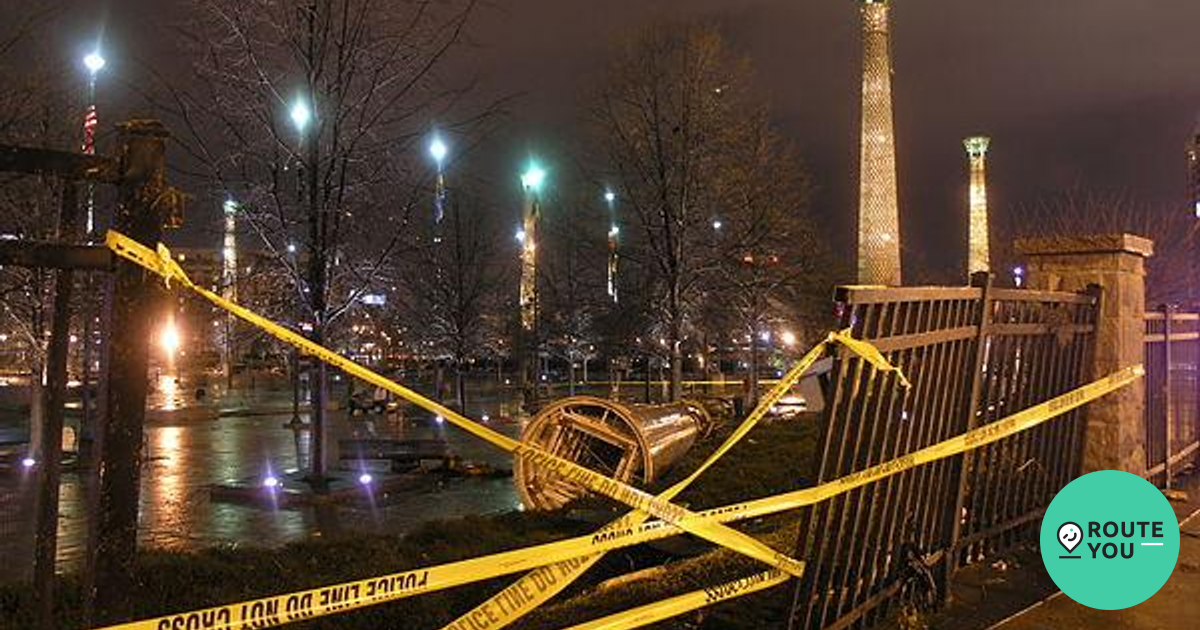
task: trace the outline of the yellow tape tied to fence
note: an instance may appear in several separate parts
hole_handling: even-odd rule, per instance
[[[442,630],[497,630],[510,624],[538,607],[566,588],[603,557],[603,552],[584,558],[574,558],[568,561],[538,568],[450,623]],[[870,345],[852,339],[847,331],[829,333],[825,340],[815,346],[791,368],[759,402],[755,408],[725,441],[694,471],[658,496],[661,500],[670,501],[693,483],[756,426],[761,419],[771,410],[821,357],[829,345],[836,342],[845,345],[868,361],[882,369],[896,372],[904,386],[908,386],[907,380]],[[617,536],[648,521],[650,515],[636,511],[613,521],[592,536],[598,538]]]
[[[439,403],[401,385],[217,294],[194,284],[161,243],[156,252],[117,232],[109,231],[106,237],[108,247],[118,255],[162,276],[167,283],[175,281],[225,310],[276,338],[344,371],[348,374],[392,393],[446,419],[460,428],[520,458],[533,467],[541,467],[593,491],[677,525],[692,534],[797,576],[802,573],[802,564],[743,533],[718,523],[697,518],[693,512],[534,446],[520,442],[482,425]]]
[[[564,578],[597,554],[686,532],[694,533],[698,525],[718,526],[810,505],[920,465],[971,450],[1022,432],[1132,383],[1145,374],[1141,365],[1130,367],[995,422],[902,457],[818,486],[694,513],[586,469],[584,474],[574,472],[575,464],[529,447],[465,419],[444,407],[308,341],[301,336],[191,283],[162,245],[157,253],[119,234],[109,232],[108,244],[116,253],[170,280],[175,280],[223,308],[279,338],[341,368],[355,366],[366,374],[352,373],[446,417],[468,431],[518,455],[532,458],[585,485],[600,479],[596,491],[661,518],[621,528],[606,527],[595,534],[423,568],[112,626],[107,630],[225,630],[244,627],[269,627],[331,614],[553,564]],[[776,569],[613,615],[581,626],[589,629],[634,627],[777,585],[796,573]],[[877,359],[864,358],[882,369],[895,370],[876,351]],[[521,600],[508,599],[496,606],[517,610]],[[726,530],[746,537],[733,529],[704,529],[719,539]],[[789,559],[794,572],[802,571],[804,563]],[[737,432],[749,431],[751,417]],[[703,466],[688,478],[698,476],[707,466]],[[736,441],[730,438],[719,451]]]

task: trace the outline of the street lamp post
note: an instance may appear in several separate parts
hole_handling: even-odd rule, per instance
[[[531,162],[527,169],[520,177],[524,196],[522,227],[518,234],[521,245],[521,272],[520,293],[521,327],[529,341],[526,357],[527,363],[531,354],[532,362],[533,381],[531,403],[536,404],[541,376],[539,347],[540,343],[538,325],[539,315],[537,269],[538,226],[540,221],[541,207],[540,193],[547,173],[535,162]],[[527,365],[522,371],[522,379],[528,379],[529,368]]]
[[[321,211],[319,187],[320,129],[315,125],[314,98],[311,88],[313,82],[310,76],[310,90],[294,102],[289,112],[289,116],[298,134],[305,156],[301,161],[305,177],[304,199],[307,203],[307,218],[309,230],[309,243],[306,280],[309,310],[313,319],[309,340],[319,344],[324,342],[327,289],[327,245],[325,241],[327,213]],[[318,491],[325,488],[325,477],[331,457],[329,450],[329,432],[326,405],[328,399],[327,380],[328,371],[325,362],[317,361],[313,367],[316,371],[315,378],[310,377],[310,484]]]
[[[606,190],[604,198],[608,207],[610,226],[608,233],[607,289],[608,294],[614,304],[619,302],[617,286],[618,252],[617,252],[619,229],[616,219],[615,208],[616,194],[611,190]]]
[[[428,150],[436,165],[436,174],[434,198],[434,209],[432,239],[434,245],[439,247],[443,240],[442,225],[446,192],[443,166],[448,152],[448,147],[436,133],[430,141]],[[441,400],[445,386],[443,361],[436,349],[433,357],[434,369],[434,391],[436,399]],[[455,383],[458,409],[463,410],[465,406],[461,373],[461,366],[455,365]],[[434,269],[440,287],[444,274],[442,252],[436,249],[433,251]]]
[[[92,414],[92,402],[89,393],[91,378],[91,368],[93,347],[95,343],[93,326],[97,315],[88,304],[80,310],[83,321],[83,341],[81,355],[82,368],[80,373],[81,391],[81,438],[90,442],[93,437],[91,420]],[[84,154],[95,155],[95,129],[98,123],[96,103],[96,80],[98,74],[106,64],[106,59],[96,50],[83,57],[83,63],[88,72],[87,107],[83,121],[83,137],[81,150]],[[86,215],[85,222],[86,241],[90,244],[96,241],[94,201],[94,183],[90,180],[86,183],[85,196]],[[93,274],[85,274],[85,291],[90,295],[93,290]]]
[[[435,135],[430,142],[429,151],[436,164],[436,172],[434,216],[435,225],[439,225],[444,217],[444,207],[446,192],[443,166],[448,153],[448,147],[440,137]],[[439,237],[434,239],[440,241]]]

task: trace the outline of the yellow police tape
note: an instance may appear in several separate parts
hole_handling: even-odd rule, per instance
[[[496,630],[506,626],[532,611],[566,588],[604,556],[600,553],[584,558],[575,558],[562,563],[540,567],[450,623],[442,630]],[[903,386],[908,387],[908,381],[871,345],[851,338],[848,331],[831,333],[797,362],[759,402],[755,408],[725,441],[691,474],[657,496],[664,501],[670,501],[693,483],[756,426],[759,422],[822,356],[831,343],[841,343],[881,370],[896,371]],[[596,532],[594,539],[615,536],[648,520],[650,515],[635,511],[615,520]],[[519,602],[514,605],[503,605],[512,601]]]
[[[209,608],[164,616],[113,626],[104,630],[225,630],[244,627],[269,627],[409,597],[586,556],[678,535],[683,531],[658,519],[608,534],[598,533],[449,563]],[[699,517],[727,523],[755,518],[810,505],[925,463],[964,452],[1009,437],[1130,384],[1144,373],[1140,365],[1122,370],[1013,415],[918,451],[910,456],[886,462],[819,486],[701,511]],[[483,612],[474,619],[478,623],[521,604],[523,600],[535,597],[537,592],[515,592],[493,610]],[[559,576],[555,574],[536,586],[538,590],[551,588]]]
[[[792,577],[777,570],[771,569],[717,585],[679,595],[650,604],[626,610],[594,620],[572,626],[565,630],[621,630],[649,625],[687,612],[768,589],[788,581]]]
[[[283,341],[370,384],[375,385],[442,417],[462,429],[524,460],[532,467],[540,467],[598,493],[677,525],[692,534],[798,576],[803,565],[748,535],[718,523],[697,518],[690,510],[656,498],[650,494],[529,444],[523,443],[484,426],[435,401],[407,388],[217,294],[193,283],[161,243],[156,252],[117,232],[109,231],[106,236],[107,245],[114,253],[162,276],[168,284],[173,280],[197,293],[215,305]]]
[[[226,605],[111,626],[110,630],[146,630],[153,629],[222,630],[245,627],[268,627],[344,611],[522,571],[693,531],[695,523],[723,524],[766,515],[810,505],[914,467],[989,444],[1025,430],[1132,383],[1144,373],[1141,365],[1126,368],[1099,380],[988,425],[905,456],[818,486],[693,513],[678,508],[682,514],[666,509],[680,521],[653,520],[624,528],[455,562]],[[115,252],[169,279],[176,280],[255,325],[272,323],[190,283],[163,247],[157,254],[122,236],[110,232],[108,242]],[[477,621],[521,606],[521,602],[537,594],[517,589],[490,610],[481,611]],[[735,586],[714,592],[727,594],[714,600],[726,599],[775,584],[776,572],[770,572],[772,577],[743,588]],[[281,338],[325,359],[332,353],[284,329]],[[691,594],[665,601],[680,613],[685,602],[695,608],[705,604]],[[371,372],[369,382],[386,384],[411,393]],[[451,411],[422,397],[436,411],[451,419]],[[542,580],[537,590],[549,589],[555,584]],[[626,625],[605,627],[627,627],[637,619],[621,617]],[[556,581],[565,575],[551,572],[547,579]],[[626,613],[646,614],[646,606]],[[339,367],[349,363],[335,355]],[[876,351],[874,360],[884,359]],[[721,587],[742,583],[736,580]],[[572,568],[569,562],[559,568]]]

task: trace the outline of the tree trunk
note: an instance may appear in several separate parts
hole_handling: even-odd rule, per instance
[[[466,406],[465,375],[463,369],[464,360],[461,357],[456,359],[455,374],[455,382],[456,402],[459,412],[465,414],[466,412]]]
[[[109,341],[104,346],[107,353],[102,426],[99,449],[99,497],[97,514],[92,520],[94,547],[90,552],[95,566],[89,581],[90,610],[97,616],[85,625],[105,625],[129,619],[137,592],[132,581],[136,552],[140,481],[148,368],[148,346],[162,301],[160,283],[135,264],[118,260],[110,277],[112,288]],[[155,121],[128,122],[122,129],[122,181],[115,227],[139,242],[152,246],[160,240],[164,216],[154,202],[165,192],[165,130]]]
[[[569,383],[569,395],[574,397],[576,390],[576,381],[575,377],[576,371],[575,362],[572,357],[568,359],[569,365],[568,371]]]
[[[759,386],[759,374],[760,352],[758,341],[757,333],[752,330],[750,344],[749,373],[747,378],[748,386],[745,395],[745,409],[750,410],[757,406]]]
[[[51,335],[46,368],[47,384],[43,438],[40,451],[36,454],[38,470],[38,490],[35,501],[35,533],[34,588],[37,601],[37,628],[52,630],[57,626],[54,613],[55,589],[55,572],[59,507],[61,448],[65,404],[70,330],[70,306],[73,290],[73,273],[70,269],[57,270],[51,328]],[[75,187],[73,183],[64,183],[59,222],[59,240],[70,243],[74,237],[77,215]]]

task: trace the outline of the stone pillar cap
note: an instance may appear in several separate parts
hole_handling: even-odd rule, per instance
[[[1073,254],[1127,253],[1149,258],[1153,253],[1153,241],[1147,238],[1127,233],[1072,236],[1059,236],[1018,239],[1014,245],[1017,253],[1028,256],[1045,256]]]

